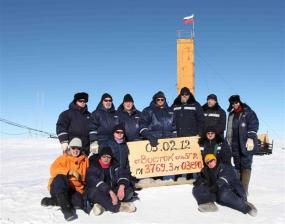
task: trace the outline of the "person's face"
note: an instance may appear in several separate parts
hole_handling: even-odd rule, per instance
[[[182,94],[181,97],[181,101],[182,103],[186,103],[188,100],[190,96],[189,94]]]
[[[128,112],[132,110],[134,103],[132,102],[124,102],[123,104],[124,110]]]
[[[160,97],[158,98],[156,98],[156,105],[159,107],[163,107],[165,103],[165,99]]]
[[[86,101],[85,99],[80,99],[76,101],[76,105],[81,108],[84,108],[85,107],[87,102]]]
[[[102,155],[100,159],[102,163],[106,165],[110,164],[111,160],[111,156],[109,155]]]
[[[234,102],[232,105],[232,106],[235,110],[239,108],[240,104],[239,102]]]
[[[215,132],[207,132],[206,135],[208,140],[213,140],[215,137],[216,136]]]
[[[112,107],[112,99],[110,98],[105,98],[102,102],[104,108],[109,109]]]
[[[216,105],[216,101],[213,99],[208,99],[208,102],[207,100],[208,107],[212,107]]]
[[[70,155],[74,157],[76,157],[80,155],[80,148],[78,147],[71,147],[70,150]]]
[[[207,162],[207,166],[211,169],[215,167],[217,162],[214,158],[213,160],[211,160]]]
[[[124,137],[124,131],[122,130],[116,130],[114,133],[114,138],[118,140],[122,140]]]

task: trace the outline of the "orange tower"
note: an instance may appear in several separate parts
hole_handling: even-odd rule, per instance
[[[194,60],[194,43],[193,32],[191,31],[178,31],[177,44],[177,90],[179,94],[181,88],[185,87],[185,86],[189,88],[192,94],[196,93],[195,92],[195,76],[194,69],[195,65]]]

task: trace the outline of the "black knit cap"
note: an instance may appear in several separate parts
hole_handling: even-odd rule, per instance
[[[166,98],[163,92],[162,91],[158,91],[158,92],[154,94],[153,98],[154,102],[157,98],[162,98],[166,99]]]
[[[134,102],[134,101],[131,95],[130,94],[126,94],[123,99],[123,102]]]
[[[84,99],[87,103],[88,101],[88,94],[84,92],[78,92],[80,93],[76,93],[74,96],[73,102],[75,103],[77,100]]]
[[[212,132],[217,133],[216,128],[213,126],[209,126],[207,127],[206,127],[205,131],[206,135],[208,132]]]
[[[111,95],[108,93],[104,93],[101,98],[101,103],[104,99],[109,98],[112,100],[113,100]]]
[[[215,94],[211,94],[207,96],[207,100],[212,99],[216,101],[217,103],[217,96]]]
[[[241,103],[240,96],[238,95],[232,95],[229,99],[229,103],[232,104],[236,102],[237,102]]]
[[[112,157],[113,157],[112,149],[109,147],[108,146],[101,148],[99,151],[99,157],[103,156],[104,155],[108,155]]]
[[[188,87],[183,87],[180,91],[180,95],[190,95],[191,92],[190,91]]]
[[[114,126],[113,131],[113,133],[118,130],[122,130],[125,134],[125,129],[124,124],[120,123],[121,124],[116,124],[118,125]]]

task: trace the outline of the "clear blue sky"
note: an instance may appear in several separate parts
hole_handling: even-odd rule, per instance
[[[205,103],[206,96],[211,93],[217,93],[221,106],[226,109],[228,105],[227,98],[233,94],[240,94],[242,100],[250,105],[256,112],[260,120],[260,132],[268,131],[273,138],[283,137],[285,132],[285,95],[284,91],[285,47],[284,23],[285,19],[285,4],[283,0],[266,1],[262,0],[240,1],[229,0],[205,1],[183,0],[170,1],[162,0],[109,0],[103,1],[87,0],[83,1],[65,0],[1,0],[0,12],[1,16],[0,32],[1,44],[0,69],[1,75],[1,117],[33,127],[55,132],[55,126],[59,113],[66,109],[73,98],[73,94],[80,91],[87,91],[90,97],[89,110],[93,111],[103,93],[108,92],[113,95],[116,108],[120,104],[125,93],[130,93],[134,96],[136,105],[140,110],[148,105],[153,94],[160,89],[164,91],[170,104],[176,96],[176,30],[189,28],[182,23],[182,18],[195,13],[196,75],[196,98],[201,104]],[[6,133],[21,133],[25,131],[1,124],[1,137],[9,137]]]

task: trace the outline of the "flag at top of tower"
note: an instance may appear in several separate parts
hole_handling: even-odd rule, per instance
[[[194,15],[193,14],[190,16],[184,17],[183,22],[185,24],[193,24],[194,20]]]

